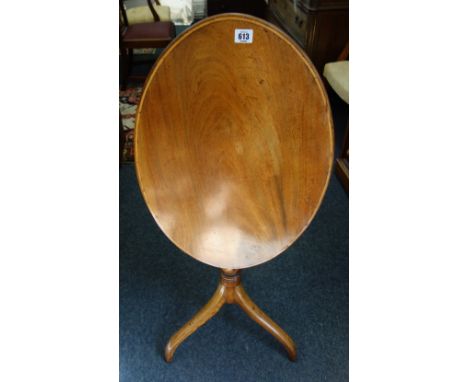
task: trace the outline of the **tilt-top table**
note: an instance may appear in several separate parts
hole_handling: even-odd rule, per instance
[[[287,249],[309,225],[318,209],[329,181],[333,159],[333,129],[329,103],[320,77],[303,51],[286,35],[271,24],[250,16],[238,14],[224,14],[204,19],[188,29],[172,42],[161,55],[146,81],[137,114],[135,146],[135,157],[139,184],[148,208],[162,231],[182,251],[200,261],[221,269],[219,286],[210,300],[194,317],[170,338],[165,350],[165,359],[170,362],[178,346],[191,334],[218,312],[225,303],[236,303],[253,319],[284,345],[291,360],[296,359],[296,348],[291,338],[252,302],[241,285],[240,270],[269,261]]]

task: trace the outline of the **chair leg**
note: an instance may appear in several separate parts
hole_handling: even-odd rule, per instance
[[[127,86],[129,70],[129,57],[128,52],[126,48],[122,48],[124,49],[121,49],[122,69],[121,74],[122,72],[122,85],[120,89],[125,90]]]
[[[347,158],[348,160],[349,152],[349,120],[348,120],[343,141],[341,153],[340,158]]]
[[[129,48],[131,49],[128,49],[128,65],[127,80],[128,82],[128,78],[130,78],[132,72],[133,66],[133,49]]]
[[[342,184],[344,189],[345,189],[346,193],[349,193],[349,120],[348,120],[340,156],[336,160],[336,170],[338,177]]]

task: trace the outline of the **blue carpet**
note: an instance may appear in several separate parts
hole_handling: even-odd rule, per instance
[[[295,363],[290,362],[282,346],[235,305],[225,305],[218,314],[190,337],[176,351],[173,363],[166,364],[163,357],[164,347],[169,337],[209,300],[218,282],[218,270],[197,261],[179,251],[161,232],[148,211],[140,193],[133,164],[125,164],[120,169],[120,382],[158,381],[348,381],[348,198],[334,174],[321,208],[313,222],[299,240],[284,253],[268,263],[244,271],[242,275],[245,288],[253,300],[295,340],[299,356]]]

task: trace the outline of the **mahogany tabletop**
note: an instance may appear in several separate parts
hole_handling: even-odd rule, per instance
[[[333,160],[333,125],[328,99],[319,74],[303,51],[286,34],[267,22],[250,16],[238,14],[221,14],[198,22],[175,39],[160,56],[146,81],[137,114],[135,144],[135,159],[139,184],[146,203],[157,224],[172,242],[183,251],[201,262],[220,268],[239,269],[250,267],[270,260],[288,248],[308,226],[320,205],[329,181]]]

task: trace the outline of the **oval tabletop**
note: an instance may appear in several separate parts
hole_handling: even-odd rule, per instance
[[[135,156],[138,179],[145,200],[157,224],[176,246],[199,261],[221,268],[241,269],[268,261],[287,249],[308,226],[320,205],[329,180],[333,159],[333,127],[328,99],[318,73],[301,49],[285,34],[267,22],[250,16],[238,14],[225,14],[205,19],[184,32],[167,47],[153,68],[146,82],[137,114],[135,145]]]

